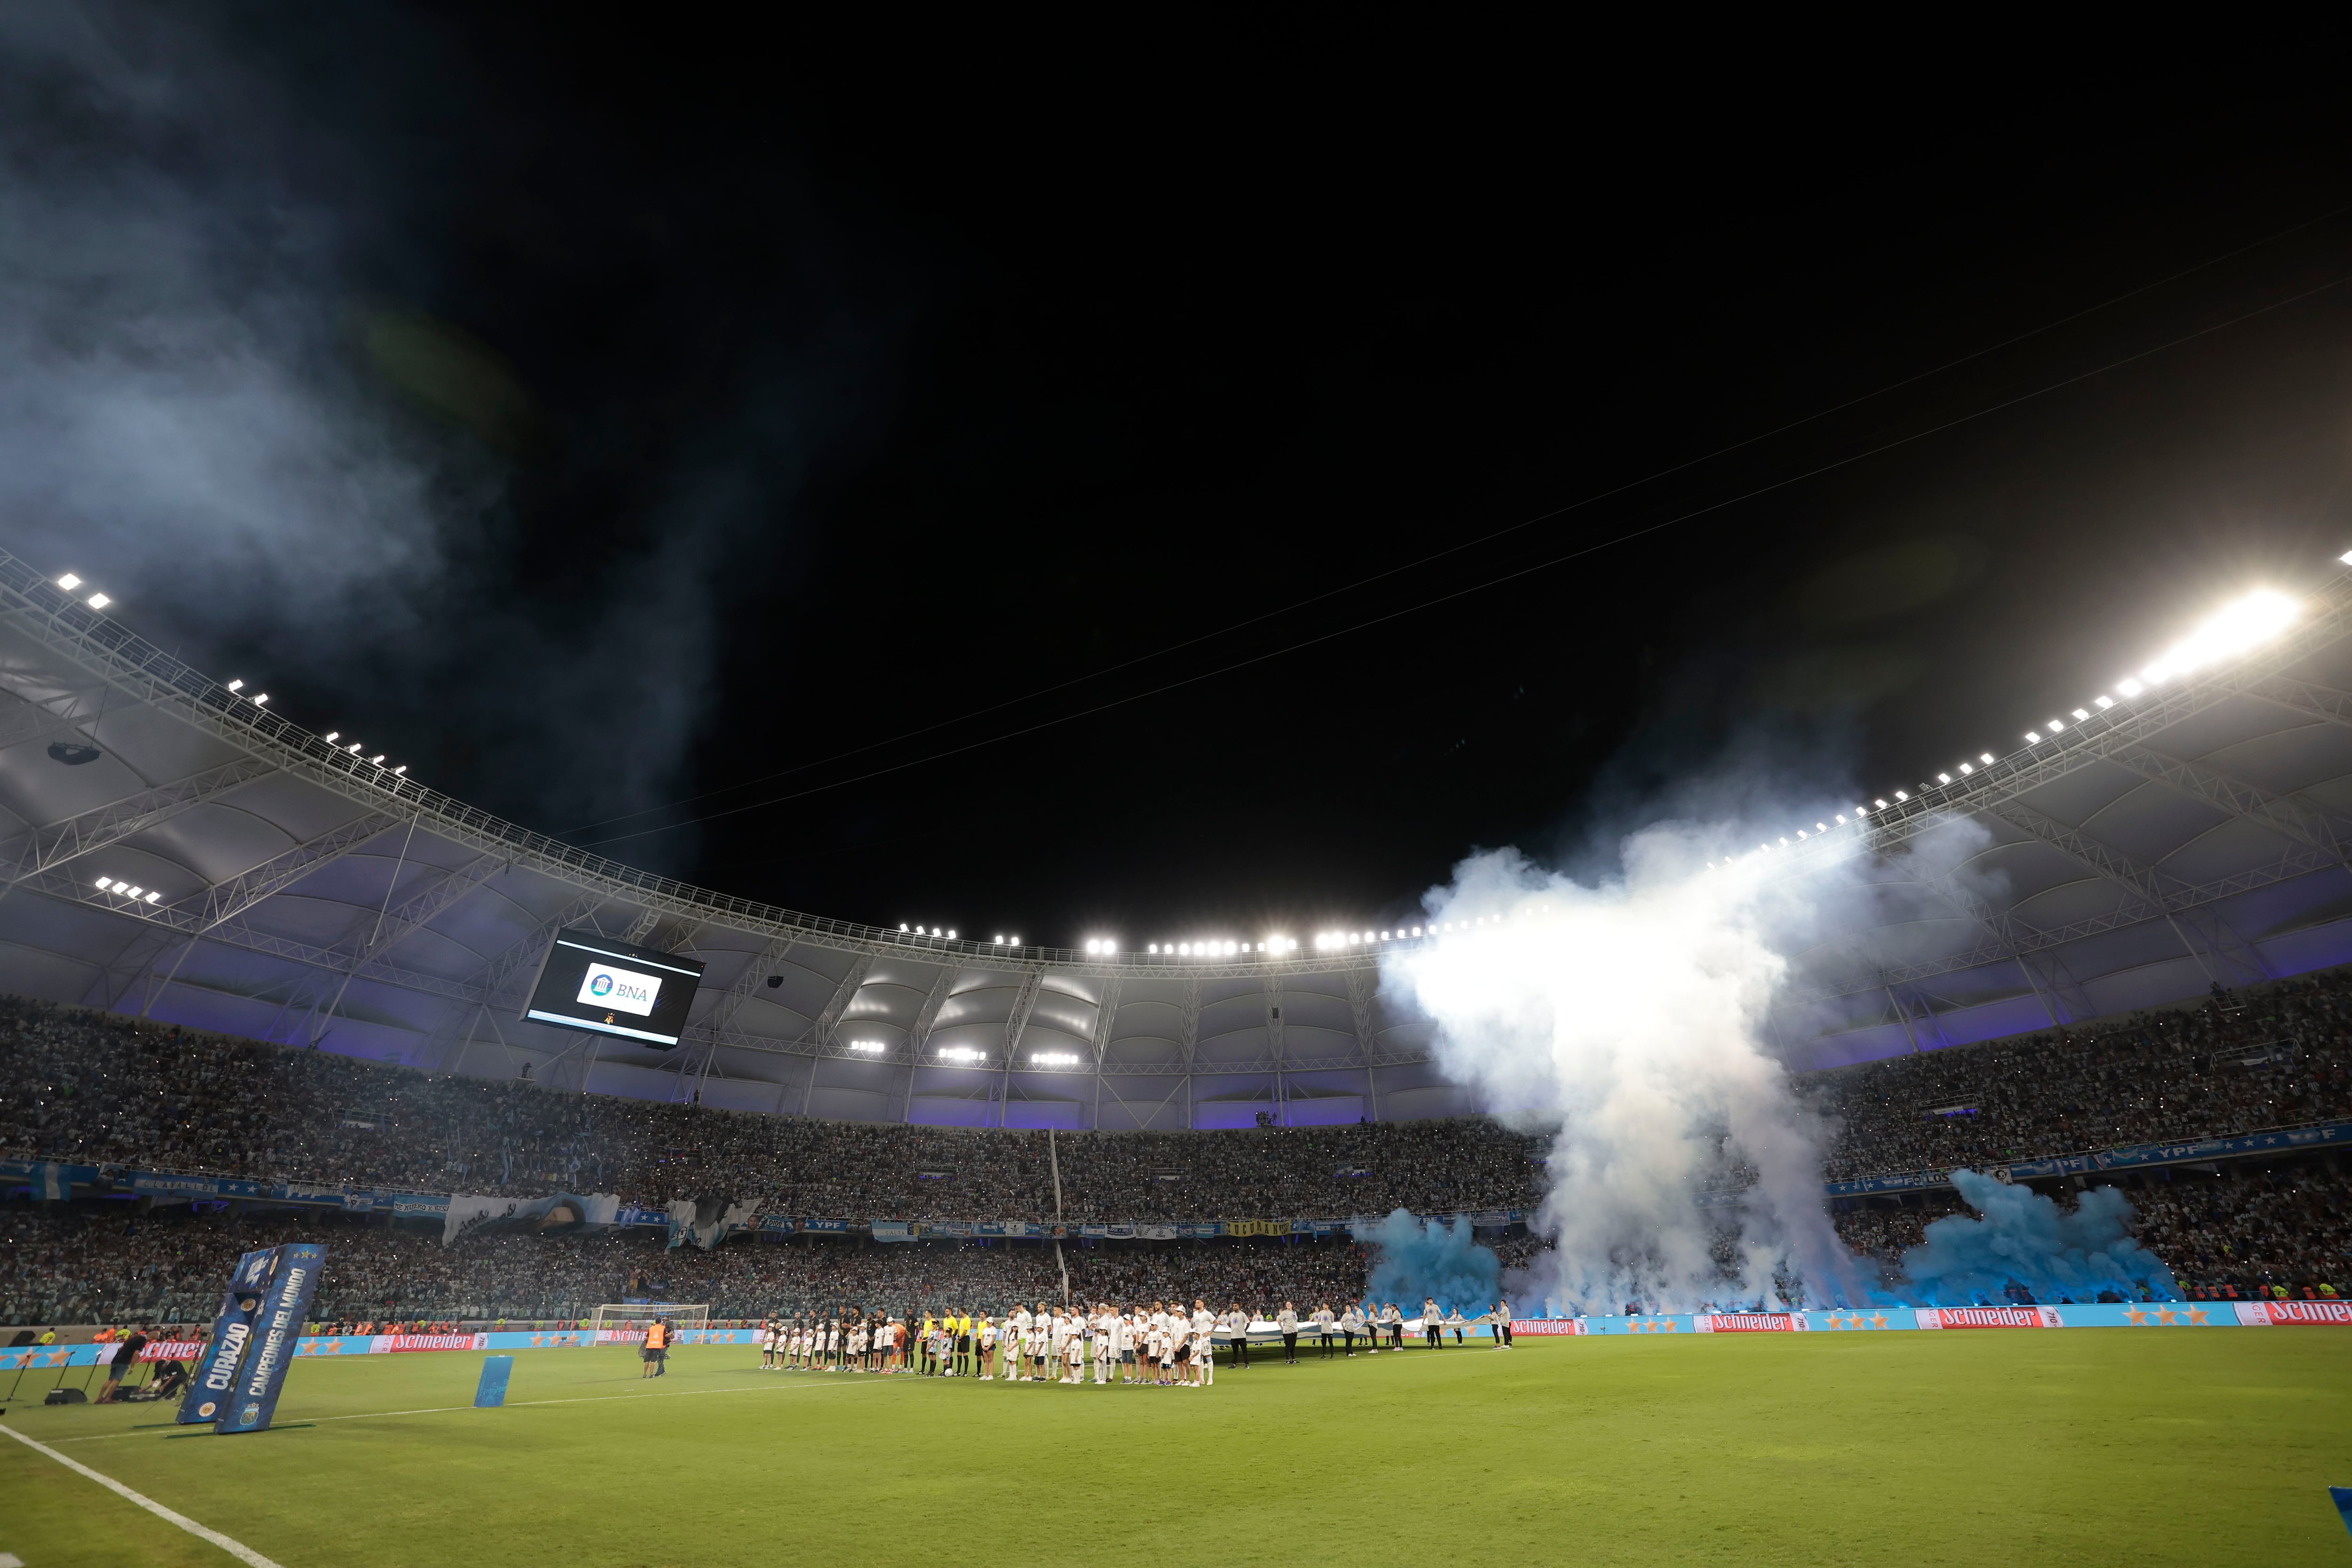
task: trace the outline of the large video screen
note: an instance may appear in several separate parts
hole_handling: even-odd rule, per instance
[[[625,1038],[667,1049],[677,1046],[705,966],[699,962],[604,937],[592,931],[561,931],[552,942],[523,1016],[529,1020]]]

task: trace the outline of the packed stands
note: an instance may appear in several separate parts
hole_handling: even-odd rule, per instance
[[[935,1220],[1052,1217],[1056,1208],[1045,1133],[820,1121],[556,1091],[527,1083],[427,1074],[382,1063],[205,1035],[42,1004],[0,999],[0,1156],[126,1165],[182,1173],[448,1192],[617,1194],[625,1205],[719,1195],[752,1201],[767,1213]],[[1059,1134],[1063,1215],[1071,1220],[1180,1221],[1244,1216],[1454,1211],[1525,1206],[1539,1193],[1538,1144],[1478,1118],[1216,1134]]]
[[[2186,1010],[2144,1014],[2081,1031],[2053,1032],[1906,1056],[1814,1075],[1809,1083],[1823,1110],[1839,1123],[1826,1169],[1832,1180],[1896,1172],[1994,1166],[2016,1160],[2137,1143],[2175,1141],[2352,1118],[2352,973],[2338,971],[2283,982]]]
[[[711,1250],[666,1247],[657,1232],[473,1236],[444,1247],[438,1232],[323,1214],[278,1211],[236,1217],[183,1206],[143,1214],[126,1204],[80,1204],[47,1215],[26,1205],[0,1207],[0,1323],[207,1321],[217,1307],[223,1283],[240,1251],[300,1239],[325,1243],[330,1262],[314,1313],[321,1321],[580,1320],[600,1303],[639,1298],[710,1302],[715,1316],[746,1318],[856,1307],[1000,1309],[1013,1300],[1060,1300],[1060,1270],[1051,1244],[944,1242],[882,1245],[850,1237],[778,1241],[741,1237]],[[1073,1295],[1085,1300],[1213,1299],[1260,1307],[1287,1300],[1338,1301],[1363,1288],[1365,1254],[1353,1241],[1241,1237],[1219,1241],[1064,1246]]]
[[[610,1192],[635,1205],[709,1195],[749,1200],[762,1213],[936,1220],[1052,1216],[1057,1160],[1066,1220],[1155,1221],[1532,1207],[1540,1199],[1540,1142],[1479,1119],[1189,1134],[1059,1134],[1049,1161],[1045,1133],[824,1122],[567,1093],[215,1037],[71,1008],[0,997],[0,1157],[434,1192]],[[352,1318],[562,1318],[630,1293],[711,1301],[739,1316],[872,1303],[921,1306],[1059,1293],[1051,1246],[739,1237],[714,1250],[666,1249],[657,1233],[497,1235],[442,1246],[437,1231],[281,1209],[236,1216],[213,1205],[153,1210],[119,1201],[0,1208],[0,1321],[207,1317],[236,1252],[297,1234],[329,1240],[335,1260],[321,1315]],[[2001,1163],[2135,1142],[2184,1140],[2352,1118],[2352,977],[2337,972],[2084,1029],[1915,1055],[1807,1077],[1799,1085],[1836,1129],[1827,1167],[1832,1179]],[[2231,1295],[2352,1279],[2352,1194],[2339,1153],[2294,1160],[2168,1166],[2125,1176],[2149,1244],[2196,1293]],[[1342,1295],[1360,1286],[1364,1260],[1350,1242],[1229,1239],[1066,1247],[1072,1290],[1082,1296],[1206,1296],[1251,1303]],[[1837,1225],[1856,1249],[1891,1259],[1958,1200],[1937,1191],[1839,1204]]]

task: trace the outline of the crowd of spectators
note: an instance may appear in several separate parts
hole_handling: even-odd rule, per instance
[[[2340,1289],[2352,1281],[2352,1181],[2331,1154],[2283,1162],[2241,1162],[2198,1168],[2164,1168],[2133,1175],[2125,1182],[2138,1241],[2162,1259],[2193,1297],[2250,1297],[2282,1288],[2298,1297],[2325,1284]],[[1833,1215],[1838,1233],[1849,1248],[1895,1266],[1905,1250],[1922,1244],[1927,1226],[1949,1215],[1971,1213],[1954,1191],[1936,1190],[1856,1204]]]
[[[2036,1157],[2352,1118],[2352,971],[2337,971],[2223,995],[2191,1009],[2141,1014],[2093,1029],[2049,1032],[2002,1041],[1914,1054],[1814,1075],[1801,1081],[1835,1127],[1826,1173],[1832,1181],[1885,1173],[1990,1166]]]
[[[529,1083],[429,1074],[390,1064],[204,1034],[78,1009],[0,997],[0,1156],[261,1179],[446,1193],[614,1193],[627,1205],[710,1196],[751,1202],[761,1212],[862,1219],[967,1220],[1054,1217],[1056,1160],[1065,1219],[1146,1222],[1495,1209],[1531,1205],[1540,1190],[1539,1143],[1483,1119],[1197,1133],[1057,1133],[1050,1154],[1045,1132],[831,1122],[559,1091]]]
[[[826,1122],[557,1091],[530,1082],[462,1079],[0,996],[0,1156],[239,1177],[439,1192],[609,1192],[631,1205],[719,1195],[771,1214],[938,1220],[1053,1217],[1057,1166],[1063,1219],[1152,1222],[1533,1207],[1540,1198],[1543,1142],[1482,1119],[1171,1134],[1041,1132]],[[473,1237],[445,1248],[431,1231],[278,1211],[247,1216],[88,1203],[1,1212],[0,1319],[204,1319],[236,1251],[331,1229],[329,1316],[558,1318],[632,1294],[711,1301],[721,1315],[826,1310],[861,1300],[925,1303],[1059,1294],[1063,1266],[1078,1295],[1317,1300],[1360,1289],[1364,1262],[1354,1244],[1268,1238],[1066,1246],[1062,1258],[1035,1244],[737,1239],[712,1251],[667,1248],[649,1232]],[[1832,1131],[1830,1177],[2000,1164],[2129,1142],[2175,1141],[2352,1117],[2352,972],[2306,977],[2090,1029],[1929,1052],[1800,1078]],[[2330,1164],[2307,1162],[2272,1173],[2136,1178],[2147,1242],[2188,1281],[2218,1292],[2347,1276],[2347,1181]],[[1836,1219],[1850,1246],[1891,1260],[1958,1200],[1944,1193],[1845,1208]]]
[[[857,1237],[735,1238],[711,1250],[667,1247],[658,1232],[475,1235],[445,1247],[437,1231],[312,1211],[267,1210],[240,1217],[184,1205],[145,1212],[127,1202],[83,1202],[49,1213],[34,1205],[0,1205],[0,1323],[210,1321],[234,1261],[244,1251],[300,1239],[324,1243],[329,1258],[312,1315],[320,1321],[577,1321],[631,1298],[709,1304],[716,1318],[825,1311],[858,1305],[996,1308],[1010,1300],[1061,1300],[1061,1268],[1078,1299],[1135,1300],[1202,1297],[1256,1305],[1286,1300],[1343,1300],[1363,1289],[1365,1250],[1349,1239],[1235,1238],[1218,1241],[1066,1243],[993,1242],[881,1244]]]

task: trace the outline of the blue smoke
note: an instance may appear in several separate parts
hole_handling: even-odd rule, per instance
[[[2084,1193],[2072,1213],[2024,1185],[2011,1185],[1965,1168],[1949,1173],[1954,1186],[1980,1216],[1949,1215],[1926,1226],[1923,1243],[1903,1253],[1901,1267],[1921,1305],[1955,1306],[2002,1302],[2012,1284],[2021,1286],[2040,1302],[2095,1300],[2101,1291],[2112,1291],[2126,1300],[2137,1299],[2143,1283],[2158,1297],[2178,1297],[2178,1284],[2168,1268],[2128,1233],[2132,1208],[2120,1188],[2104,1187]]]
[[[1416,1314],[1424,1300],[1433,1297],[1443,1308],[1470,1316],[1487,1310],[1499,1298],[1500,1260],[1495,1251],[1475,1241],[1472,1224],[1466,1216],[1457,1216],[1450,1226],[1435,1219],[1422,1221],[1400,1206],[1379,1223],[1359,1220],[1350,1225],[1356,1241],[1377,1249],[1368,1285],[1368,1296],[1376,1302],[1397,1302],[1409,1317]]]

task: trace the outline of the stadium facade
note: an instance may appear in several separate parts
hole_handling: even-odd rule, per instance
[[[533,833],[447,797],[184,665],[26,563],[0,552],[0,828],[9,841],[0,907],[0,988],[227,1033],[553,1087],[838,1120],[1134,1131],[1416,1118],[1472,1109],[1433,1057],[1429,1029],[1379,990],[1383,941],[1276,952],[1097,953],[981,942],[810,916],[655,876]],[[2005,756],[1898,794],[1850,821],[1801,825],[1782,853],[1798,878],[1841,865],[1874,881],[1873,916],[1803,955],[1771,1025],[1791,1067],[1832,1066],[2077,1022],[2352,960],[2352,575],[2307,590],[2293,620],[2257,647],[2080,712]],[[556,931],[570,927],[697,959],[707,966],[680,1047],[667,1052],[522,1020],[525,995]]]

